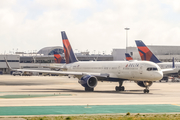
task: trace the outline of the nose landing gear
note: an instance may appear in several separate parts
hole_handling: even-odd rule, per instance
[[[144,85],[146,88],[145,90],[144,88],[144,93],[149,93],[149,88],[152,84],[154,82],[150,81],[143,81]]]
[[[149,93],[149,88],[147,86],[145,90],[144,88],[144,93]]]

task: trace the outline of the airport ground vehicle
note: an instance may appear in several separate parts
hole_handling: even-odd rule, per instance
[[[17,75],[22,76],[23,73],[20,71],[16,71],[12,72],[12,75],[16,76]]]
[[[164,77],[160,80],[158,81],[161,82],[163,81],[168,82],[168,78],[169,79],[166,75],[166,77]]]

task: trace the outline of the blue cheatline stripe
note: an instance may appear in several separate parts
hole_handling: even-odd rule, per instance
[[[68,114],[102,114],[121,113],[128,113],[126,112],[135,113],[165,113],[180,112],[180,106],[176,105],[164,104],[158,104],[154,105],[98,105],[80,106],[27,106],[9,107],[0,107],[0,116],[20,115],[47,115]]]

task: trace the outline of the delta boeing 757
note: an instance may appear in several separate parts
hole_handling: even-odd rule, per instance
[[[148,61],[138,61],[134,60],[130,61],[78,61],[78,60],[75,55],[64,30],[61,32],[64,49],[66,63],[60,68],[66,71],[56,71],[38,70],[18,69],[13,69],[11,70],[20,71],[24,71],[35,72],[55,74],[68,75],[73,75],[79,79],[79,83],[85,88],[85,91],[94,91],[94,89],[98,83],[98,81],[118,82],[120,86],[116,86],[115,89],[117,91],[124,91],[124,86],[122,86],[123,82],[127,80],[134,81],[141,87],[145,87],[144,92],[145,93],[149,93],[149,88],[152,84],[154,80],[155,81],[162,79],[163,75],[163,72],[168,70],[163,70],[155,63]],[[11,69],[8,63],[6,62],[8,67]]]

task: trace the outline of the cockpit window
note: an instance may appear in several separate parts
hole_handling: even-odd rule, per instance
[[[149,67],[148,66],[147,71],[157,71],[158,69],[154,67]]]
[[[151,68],[147,68],[147,71],[151,71]]]
[[[157,71],[158,69],[157,68],[153,68],[153,71]]]

